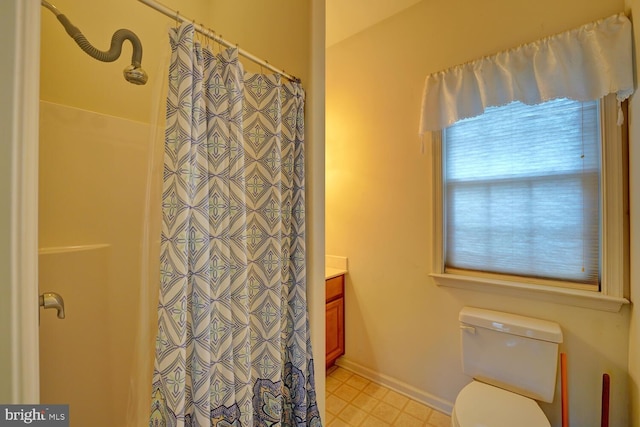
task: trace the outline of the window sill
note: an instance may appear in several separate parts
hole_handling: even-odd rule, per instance
[[[433,273],[429,275],[434,278],[437,285],[475,291],[493,293],[508,296],[520,297],[542,301],[568,305],[610,312],[619,312],[622,306],[630,302],[625,298],[608,296],[598,292],[535,285],[459,275],[438,273]]]

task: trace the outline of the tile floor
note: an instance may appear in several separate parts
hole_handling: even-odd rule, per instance
[[[343,368],[333,367],[327,371],[326,384],[326,403],[327,413],[323,425],[327,427],[359,426],[366,427],[390,426],[409,427],[450,427],[451,423],[449,416],[434,410],[401,394],[366,379]]]

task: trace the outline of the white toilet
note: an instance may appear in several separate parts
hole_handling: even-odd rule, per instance
[[[452,427],[550,427],[550,423],[536,401],[552,402],[556,386],[559,344],[563,340],[561,328],[557,323],[512,314],[468,307],[464,307],[459,314],[463,371],[474,378],[473,382],[464,387],[456,397],[452,417]]]

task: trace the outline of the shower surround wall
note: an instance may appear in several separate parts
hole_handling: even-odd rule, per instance
[[[147,176],[146,165],[150,147],[147,124],[41,101],[39,203],[39,271],[40,291],[56,291],[65,298],[66,317],[63,321],[56,318],[53,309],[41,312],[41,402],[46,403],[69,403],[75,424],[110,427],[121,424],[127,409],[131,381],[136,377],[134,362],[139,352],[137,342],[141,263],[141,247]]]

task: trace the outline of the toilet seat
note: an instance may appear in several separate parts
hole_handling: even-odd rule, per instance
[[[532,399],[478,381],[474,381],[462,389],[456,399],[452,415],[452,423],[454,427],[477,427],[481,426],[492,427],[550,427],[550,423],[537,403]]]

